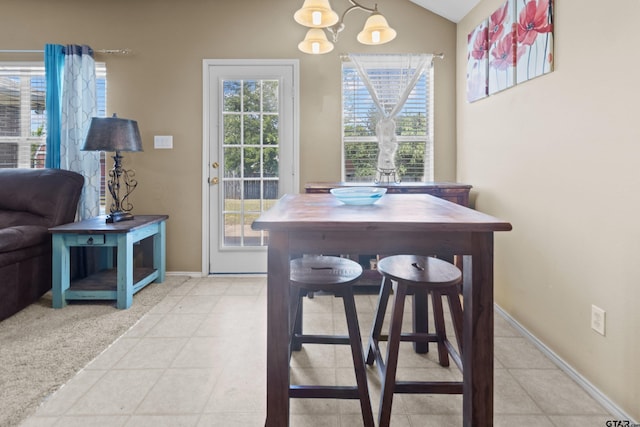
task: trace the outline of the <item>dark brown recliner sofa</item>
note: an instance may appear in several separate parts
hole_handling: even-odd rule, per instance
[[[52,240],[47,228],[74,221],[78,203],[85,177],[77,173],[58,169],[0,169],[0,321],[21,310],[38,299],[52,287]]]

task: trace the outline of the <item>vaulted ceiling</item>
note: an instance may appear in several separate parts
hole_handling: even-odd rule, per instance
[[[436,14],[456,23],[460,21],[480,0],[410,0],[414,3],[427,9]]]

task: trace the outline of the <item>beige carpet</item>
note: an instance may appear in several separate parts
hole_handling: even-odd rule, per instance
[[[35,411],[44,399],[58,389],[132,326],[171,291],[187,281],[189,277],[177,276],[168,276],[163,284],[150,284],[135,295],[131,308],[119,311],[111,301],[91,302],[73,302],[63,309],[51,309],[51,292],[44,295],[40,300],[13,316],[0,322],[0,427],[16,426]]]

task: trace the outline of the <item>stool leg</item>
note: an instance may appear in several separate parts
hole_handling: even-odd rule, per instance
[[[296,335],[302,335],[303,297],[305,293],[304,291],[292,286],[290,294],[290,322],[291,328],[290,347],[290,351],[301,351],[302,345],[296,337]]]
[[[413,329],[414,333],[428,333],[428,292],[424,291],[415,291],[413,298]],[[428,341],[413,342],[414,350],[416,353],[423,354],[429,352]]]
[[[463,256],[461,255],[454,255],[453,264],[457,267],[458,267],[460,271],[464,271],[463,262]],[[461,280],[460,284],[456,286],[458,293],[462,295],[463,291],[462,285],[464,281],[465,280]]]
[[[361,334],[360,333],[352,287],[350,285],[342,294],[348,329],[349,338],[355,373],[362,415],[365,427],[374,427],[374,422],[367,382],[366,370],[363,355]]]
[[[460,296],[456,288],[456,290],[448,292],[447,293],[451,316],[456,338],[458,345],[458,350],[461,356],[462,355],[463,349],[463,311],[460,300]]]
[[[442,302],[442,294],[437,291],[432,291],[431,293],[433,309],[435,332],[437,337],[437,342],[439,362],[442,367],[449,367],[449,362],[448,351],[445,344],[446,338],[446,333],[444,321],[444,316]]]
[[[391,323],[389,333],[386,364],[381,386],[381,400],[379,412],[379,427],[389,427],[392,406],[393,396],[395,389],[396,376],[399,348],[402,331],[402,324],[407,286],[404,282],[399,281],[394,299]]]
[[[381,333],[389,297],[392,287],[392,280],[383,277],[381,286],[380,288],[375,317],[369,342],[366,363],[371,366],[375,361],[376,350]]]

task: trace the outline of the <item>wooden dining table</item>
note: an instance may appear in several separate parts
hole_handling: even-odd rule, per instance
[[[330,194],[286,194],[273,207],[263,213],[252,224],[253,230],[268,230],[267,315],[267,328],[266,427],[281,427],[289,425],[289,269],[291,257],[297,254],[334,254],[365,253],[385,255],[402,254],[463,256],[463,302],[464,312],[463,335],[463,426],[493,426],[493,282],[494,232],[511,230],[511,223],[427,194],[386,194],[374,204],[362,206],[346,205]]]

